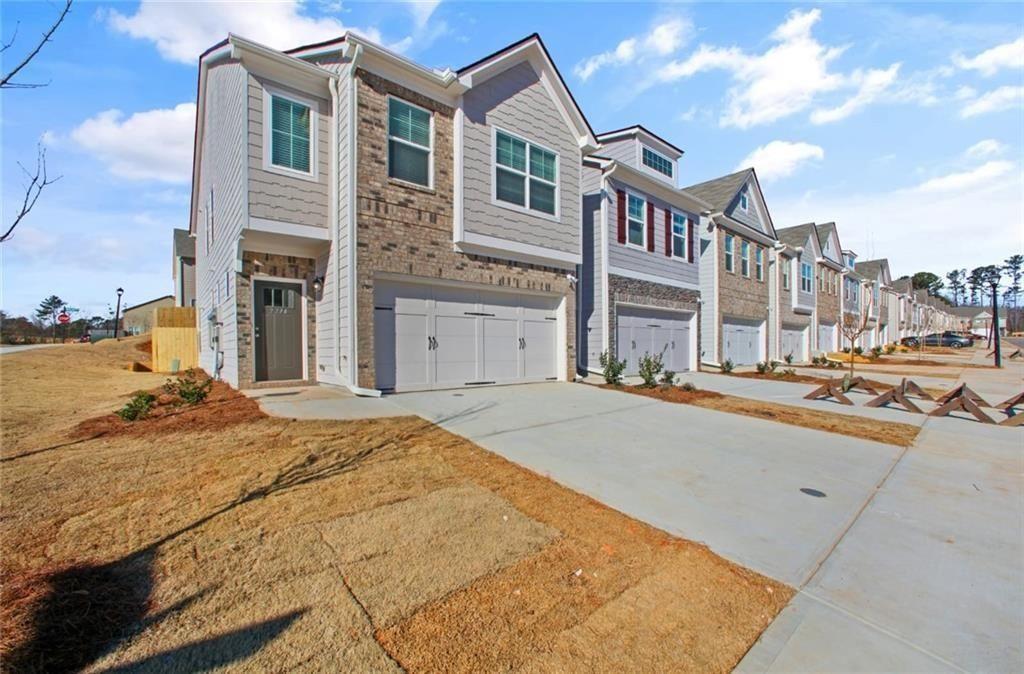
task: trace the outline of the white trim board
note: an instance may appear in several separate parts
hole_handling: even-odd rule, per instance
[[[456,249],[463,252],[560,267],[571,267],[582,263],[582,255],[578,253],[573,253],[471,232],[464,232],[462,240],[454,242]]]

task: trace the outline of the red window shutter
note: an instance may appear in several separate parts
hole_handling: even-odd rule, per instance
[[[672,256],[672,215],[670,209],[665,209],[665,256]]]
[[[654,221],[655,217],[654,212],[655,212],[654,205],[648,201],[647,206],[647,249],[649,252],[653,252],[655,248],[654,240],[655,230],[655,226]]]
[[[694,251],[695,229],[695,225],[692,219],[687,219],[687,250],[688,262],[693,263],[694,261]]]
[[[621,189],[617,191],[617,227],[618,241],[621,245],[626,243],[626,219],[627,215],[626,210],[626,195],[625,191]]]

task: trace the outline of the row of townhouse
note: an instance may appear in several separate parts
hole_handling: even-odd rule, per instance
[[[634,373],[644,353],[662,353],[667,367],[682,372],[729,359],[739,365],[792,354],[797,361],[838,346],[843,312],[857,311],[863,296],[874,292],[872,341],[893,340],[923,324],[927,303],[891,281],[885,260],[861,263],[842,249],[834,223],[775,229],[753,168],[682,189],[677,186],[681,149],[639,125],[596,135],[536,34],[456,71],[425,68],[351,32],[337,39],[281,52],[232,34],[200,56],[190,227],[203,368],[238,387],[308,383],[343,385],[360,394],[569,379],[598,369],[601,353],[615,354]]]

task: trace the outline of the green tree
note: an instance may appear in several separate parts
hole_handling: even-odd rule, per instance
[[[984,301],[984,290],[983,267],[979,267],[971,270],[967,277],[967,286],[969,293],[971,305],[978,305],[980,301],[983,305]]]
[[[946,274],[947,285],[952,296],[952,302],[954,306],[959,305],[964,288],[964,284],[962,280],[962,276],[964,270],[955,269]]]
[[[62,299],[55,295],[51,295],[41,302],[35,313],[36,317],[44,328],[48,325],[52,331],[53,338],[56,339],[56,327],[58,323],[57,318],[61,311],[65,303]]]
[[[930,272],[918,272],[913,275],[911,281],[914,289],[925,289],[930,296],[937,296],[939,292],[943,287],[943,282],[938,276]]]
[[[1003,269],[1007,276],[1008,285],[1004,293],[1004,306],[1010,306],[1014,309],[1014,313],[1007,312],[1008,326],[1015,332],[1017,328],[1016,323],[1017,311],[1022,290],[1022,279],[1024,279],[1024,255],[1019,254],[1015,254],[1004,261]],[[1014,319],[1014,325],[1010,326],[1010,316],[1012,315]]]

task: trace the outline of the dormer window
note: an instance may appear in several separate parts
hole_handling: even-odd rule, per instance
[[[673,163],[666,157],[656,152],[645,146],[642,149],[642,164],[670,178],[673,178]]]

